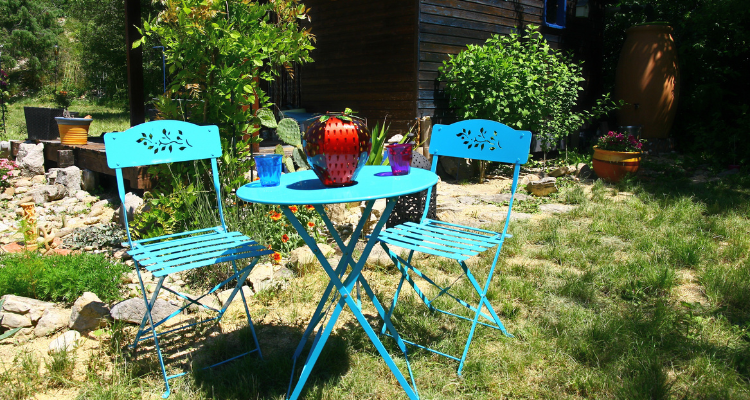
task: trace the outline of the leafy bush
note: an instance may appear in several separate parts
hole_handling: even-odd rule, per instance
[[[582,89],[579,85],[583,80],[581,66],[573,62],[569,56],[551,47],[536,28],[530,24],[528,33],[522,35],[515,33],[505,36],[494,35],[483,45],[469,45],[467,49],[445,61],[440,68],[440,79],[447,82],[446,91],[450,98],[450,105],[457,109],[459,119],[486,119],[498,121],[515,128],[532,131],[541,137],[543,149],[548,150],[551,144],[578,130],[587,120],[597,117],[615,108],[608,95],[603,96],[590,111],[573,112]]]
[[[72,302],[86,291],[93,292],[105,302],[114,300],[118,298],[121,275],[131,269],[124,264],[107,260],[104,256],[91,254],[42,256],[35,253],[30,252],[22,254],[9,254],[0,259],[0,294],[11,294],[48,301],[63,302]]]
[[[312,61],[309,55],[314,36],[297,22],[308,19],[307,8],[297,0],[270,2],[182,0],[162,2],[164,8],[157,17],[144,22],[143,37],[134,46],[142,45],[150,37],[161,40],[171,80],[164,97],[175,100],[190,99],[179,104],[187,108],[182,114],[184,118],[197,123],[220,123],[222,138],[238,139],[244,133],[255,133],[261,124],[260,118],[253,114],[252,107],[258,99],[262,107],[268,106],[269,98],[260,87],[260,80],[272,81],[282,66]]]

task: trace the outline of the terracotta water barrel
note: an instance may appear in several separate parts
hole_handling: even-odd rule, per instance
[[[651,139],[660,139],[667,138],[674,121],[679,93],[680,76],[677,58],[677,50],[671,34],[673,30],[669,25],[654,24],[630,27],[626,32],[627,36],[621,52],[616,73],[615,95],[617,99],[624,100],[627,104],[618,110],[618,125],[642,125],[642,138]]]

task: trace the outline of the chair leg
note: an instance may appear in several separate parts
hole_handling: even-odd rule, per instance
[[[386,314],[385,318],[390,321],[398,299],[403,284],[405,280],[405,276],[404,278],[403,274],[398,285],[391,304]],[[385,334],[387,327],[384,323],[381,329],[381,334]]]
[[[138,342],[139,344],[141,340],[141,336],[145,331],[145,327],[149,320],[148,318],[157,298],[165,277],[163,277],[158,281],[150,302],[147,298],[147,293],[145,289],[145,286],[142,281],[140,283],[143,296],[146,303],[146,312],[143,317],[133,345],[132,346],[133,350],[137,350]],[[152,328],[152,335],[156,336],[156,332]]]
[[[261,360],[263,359],[262,353],[259,344],[249,310],[244,293],[241,289],[255,264],[259,261],[259,258],[255,258],[251,265],[248,269],[247,274],[241,277],[238,277],[237,284],[237,288],[239,288],[240,297],[241,297],[248,322],[249,327],[254,341],[255,347],[258,351],[258,354]],[[233,267],[236,274],[238,271],[235,261],[232,261]],[[234,296],[230,296],[230,299],[227,303],[227,308],[231,302],[231,298]]]
[[[457,372],[458,375],[461,376],[462,369],[464,365],[465,360],[467,356],[468,352],[478,321],[479,316],[481,312],[486,299],[482,297],[477,308],[477,311],[474,316],[471,327],[462,356],[460,360],[459,365]]]
[[[144,323],[147,318],[151,328],[151,334],[154,340],[154,344],[157,354],[165,384],[165,391],[161,397],[165,399],[169,397],[171,393],[171,390],[168,381],[169,377],[167,375],[163,358],[155,325],[151,311],[164,281],[165,277],[161,277],[158,282],[153,294],[150,303],[142,280],[140,280],[140,284],[146,308],[146,312],[140,328],[136,336],[135,342],[133,346],[136,348],[144,329]],[[137,264],[135,268],[140,268]]]

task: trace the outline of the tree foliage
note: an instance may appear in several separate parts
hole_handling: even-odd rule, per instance
[[[55,59],[54,54],[54,47],[57,43],[57,37],[63,30],[58,18],[60,11],[54,2],[50,0],[0,0],[0,41],[3,45],[2,56],[2,66],[14,76],[14,81],[19,82],[26,87],[35,88],[41,87],[45,82],[46,75],[50,69],[54,68]]]
[[[76,57],[79,61],[80,69],[78,78],[84,90],[94,90],[98,95],[110,98],[125,98],[127,94],[127,60],[125,34],[125,7],[124,0],[69,0],[66,14],[76,22],[71,27],[72,34],[75,39]],[[151,97],[162,93],[162,73],[161,52],[151,46],[144,46],[143,60],[145,93]],[[149,1],[141,1],[141,19],[145,20],[156,11],[156,5]]]
[[[312,61],[309,55],[314,37],[309,31],[301,28],[298,22],[307,18],[307,8],[296,0],[283,0],[264,2],[245,0],[162,0],[163,10],[156,18],[144,23],[144,38],[156,36],[164,47],[171,80],[166,97],[170,99],[188,99],[176,108],[183,118],[202,123],[208,122],[219,123],[224,138],[236,138],[245,133],[256,131],[262,122],[253,113],[252,107],[257,98],[262,108],[268,105],[268,97],[259,86],[259,80],[272,80],[281,66]],[[168,104],[162,104],[162,108],[170,108]]]
[[[582,88],[579,83],[583,80],[581,66],[573,62],[570,56],[551,48],[536,27],[530,25],[527,34],[512,33],[506,36],[493,35],[484,45],[469,45],[467,49],[445,61],[440,70],[441,79],[447,82],[446,89],[451,107],[455,107],[461,119],[486,119],[498,121],[515,128],[529,130],[541,137],[543,149],[548,150],[549,145],[578,130],[588,120],[615,108],[608,95],[599,100],[592,110],[573,112]]]
[[[667,21],[674,29],[673,36],[677,46],[681,77],[681,85],[676,118],[672,133],[681,149],[700,153],[723,164],[750,164],[750,144],[747,128],[750,123],[750,101],[747,94],[750,89],[750,80],[746,77],[750,66],[750,9],[744,0],[690,0],[680,1],[658,0],[620,0],[614,4],[622,7],[619,12],[608,18],[605,30],[605,57],[609,81],[614,83],[614,73],[625,36],[625,30],[632,25],[653,21]]]

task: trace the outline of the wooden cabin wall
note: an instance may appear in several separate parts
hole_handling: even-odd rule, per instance
[[[467,44],[482,44],[493,34],[507,35],[515,28],[531,24],[542,25],[543,0],[419,0],[419,36],[418,97],[417,116],[431,116],[434,123],[450,123],[455,121],[455,117],[450,109],[444,91],[445,84],[438,81],[438,68],[452,54],[456,54],[465,49]],[[559,40],[558,31],[546,29],[542,31],[549,42],[556,47]]]
[[[370,128],[387,116],[391,124],[391,134],[406,132],[416,118],[417,20],[418,9],[417,1],[393,0],[367,1],[357,0],[305,0],[304,4],[310,8],[312,34],[317,36],[316,49],[310,53],[315,62],[301,66],[301,104],[308,112],[321,113],[328,111],[342,111],[347,107],[357,111],[359,116],[367,118]]]

